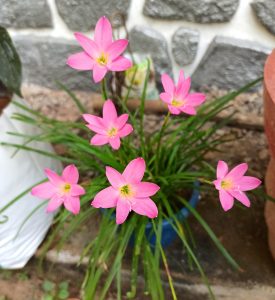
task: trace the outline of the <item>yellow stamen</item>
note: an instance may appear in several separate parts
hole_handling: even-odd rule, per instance
[[[227,190],[232,188],[233,186],[233,182],[231,180],[227,179],[228,180],[223,180],[221,183],[221,185],[222,189]]]
[[[101,55],[95,60],[102,66],[106,66],[108,62],[108,58],[107,54],[103,53],[101,53]]]
[[[173,99],[171,103],[172,105],[172,106],[176,107],[180,107],[180,106],[184,105],[185,101],[183,100],[179,100]]]
[[[121,196],[126,197],[134,196],[133,195],[133,191],[131,189],[130,185],[125,185],[123,186],[119,189],[120,191]]]
[[[62,189],[64,193],[66,193],[70,192],[71,188],[71,185],[68,183],[66,183],[63,187]]]
[[[108,132],[107,132],[109,137],[115,137],[116,136],[118,132],[117,128],[114,127],[110,129],[109,128]]]

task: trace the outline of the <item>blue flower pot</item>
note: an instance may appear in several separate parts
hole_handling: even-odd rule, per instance
[[[162,229],[161,244],[163,248],[167,247],[175,240],[177,236],[177,232],[176,232],[171,224],[173,222],[170,218],[169,222],[168,220],[163,220],[162,223]],[[145,229],[145,235],[153,249],[156,245],[156,236],[154,232],[152,223],[148,222]],[[199,182],[195,182],[193,191],[189,200],[189,203],[194,209],[200,200],[200,193],[199,188],[200,184]],[[190,212],[186,207],[183,207],[176,215],[176,216],[179,221],[183,221],[184,220],[189,216]],[[135,240],[135,236],[133,234],[131,238],[130,237],[129,245],[133,247],[134,245]]]

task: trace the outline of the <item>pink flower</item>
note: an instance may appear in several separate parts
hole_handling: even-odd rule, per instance
[[[249,166],[245,163],[240,164],[235,167],[228,173],[228,165],[223,161],[219,161],[217,168],[217,179],[213,182],[216,188],[219,192],[219,196],[222,207],[226,211],[233,207],[234,199],[235,197],[239,201],[245,206],[250,207],[250,201],[244,192],[247,191],[252,190],[256,188],[261,184],[260,180],[254,177],[244,176]]]
[[[126,123],[128,119],[128,114],[123,114],[118,117],[116,109],[112,101],[108,100],[104,102],[103,111],[103,118],[98,117],[94,115],[84,114],[83,117],[88,123],[87,127],[93,131],[97,133],[91,140],[90,142],[92,145],[99,146],[109,143],[113,149],[117,150],[120,146],[120,138],[124,137],[128,135],[133,131],[133,127],[130,124]]]
[[[124,39],[113,41],[112,36],[112,28],[110,23],[108,19],[104,16],[99,19],[96,25],[95,29],[94,40],[92,40],[80,33],[75,33],[75,37],[83,49],[84,51],[71,55],[67,60],[67,64],[71,67],[78,70],[93,70],[93,78],[96,83],[101,81],[105,76],[108,71],[124,71],[132,66],[132,62],[121,55],[125,50],[128,44],[128,40]]]
[[[168,104],[168,108],[171,114],[177,115],[183,112],[190,115],[195,115],[196,113],[195,107],[201,105],[205,100],[205,95],[200,93],[189,93],[191,85],[191,78],[189,77],[185,79],[183,71],[181,69],[178,82],[175,86],[173,81],[167,74],[163,74],[161,79],[163,87],[166,92],[160,93],[160,97],[162,101]]]
[[[130,211],[132,210],[138,214],[146,216],[150,218],[155,218],[158,214],[158,210],[156,205],[149,197],[154,195],[159,190],[159,186],[153,183],[147,182],[141,182],[145,171],[145,161],[141,158],[136,158],[129,163],[122,174],[110,167],[106,167],[106,175],[111,185],[110,187],[104,189],[97,194],[91,204],[94,208],[111,208],[116,207],[116,223],[119,224],[123,223],[126,219]]]
[[[67,210],[74,214],[78,214],[80,210],[80,196],[85,194],[84,188],[77,184],[79,178],[79,174],[77,168],[73,165],[68,165],[63,171],[62,176],[60,176],[53,171],[49,169],[45,169],[45,172],[49,180],[49,181],[38,185],[32,189],[31,194],[37,197],[44,199],[50,199],[47,208],[47,212],[52,212],[63,204]]]

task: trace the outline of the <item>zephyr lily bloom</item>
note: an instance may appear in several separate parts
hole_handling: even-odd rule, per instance
[[[97,133],[91,140],[90,142],[92,145],[99,146],[109,143],[113,149],[117,150],[120,146],[120,138],[124,137],[128,135],[133,131],[133,127],[127,123],[128,118],[128,114],[123,114],[118,117],[117,112],[115,106],[111,100],[106,100],[103,107],[103,118],[98,117],[94,115],[84,114],[83,117],[88,123],[87,127],[93,131]]]
[[[120,55],[125,51],[128,44],[128,40],[124,39],[113,41],[112,34],[112,28],[110,23],[108,19],[104,16],[100,18],[95,27],[94,40],[92,40],[80,33],[75,33],[75,37],[83,49],[84,51],[71,55],[67,60],[67,64],[71,67],[78,70],[93,70],[93,78],[96,83],[101,81],[105,76],[108,71],[124,71],[132,66],[132,62],[126,58]]]
[[[106,167],[106,175],[111,185],[110,187],[104,189],[97,194],[91,204],[94,208],[111,208],[116,207],[116,223],[119,224],[123,223],[126,219],[131,210],[132,210],[138,214],[146,216],[150,218],[156,218],[158,214],[158,210],[156,204],[149,198],[159,191],[159,186],[153,183],[147,182],[141,182],[145,171],[145,162],[143,158],[136,158],[129,163],[122,174],[110,167]]]
[[[160,97],[162,101],[168,104],[168,108],[171,114],[177,115],[183,112],[190,115],[195,115],[196,113],[195,108],[200,105],[205,101],[205,95],[201,93],[189,93],[191,85],[191,78],[189,77],[185,79],[183,71],[181,69],[177,85],[174,85],[174,83],[170,76],[164,73],[161,78],[163,87],[165,92],[161,93]]]
[[[241,203],[247,207],[250,207],[250,201],[244,191],[252,190],[258,187],[261,183],[261,181],[255,177],[248,176],[244,176],[249,166],[245,163],[240,164],[235,167],[230,171],[228,169],[228,165],[223,161],[219,161],[217,168],[217,179],[213,182],[216,188],[219,192],[219,196],[222,207],[226,212],[233,207],[234,202],[234,198],[241,202]]]
[[[61,177],[53,171],[49,169],[45,169],[45,172],[49,180],[49,181],[38,185],[32,189],[31,194],[40,198],[45,199],[50,199],[47,208],[47,212],[52,212],[54,211],[63,204],[67,210],[74,214],[78,214],[80,210],[80,196],[85,194],[84,188],[77,184],[79,179],[79,174],[77,168],[73,165],[68,165],[63,171]]]

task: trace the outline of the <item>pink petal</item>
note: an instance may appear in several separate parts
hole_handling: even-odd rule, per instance
[[[180,70],[179,75],[178,84],[177,85],[177,89],[179,89],[184,82],[185,80],[184,74],[183,70]]]
[[[114,104],[111,100],[106,100],[103,107],[103,119],[105,123],[106,124],[115,123],[117,119],[117,111]]]
[[[168,93],[172,95],[174,92],[174,83],[170,76],[167,74],[162,74],[161,78],[162,84],[166,93]]]
[[[99,134],[97,134],[91,139],[90,144],[97,146],[105,145],[105,144],[109,143],[109,138],[106,136]]]
[[[132,125],[128,124],[126,124],[121,130],[120,128],[118,135],[119,133],[119,137],[124,137],[129,135],[133,130],[133,129]]]
[[[168,105],[168,108],[171,113],[171,114],[178,115],[181,113],[181,110],[178,108],[171,105]]]
[[[191,86],[191,79],[189,76],[188,78],[184,80],[184,81],[179,88],[178,90],[177,88],[176,94],[179,98],[181,97],[182,99],[186,99],[187,96]]]
[[[173,97],[168,93],[165,92],[160,94],[160,99],[164,102],[168,104],[172,104],[171,103],[173,99],[172,99]]]
[[[110,59],[113,60],[114,60],[120,55],[124,52],[128,45],[128,40],[124,39],[120,39],[115,41],[108,47],[108,48],[106,52],[108,53]]]
[[[213,183],[214,184],[216,189],[219,190],[223,189],[222,188],[221,185],[222,179],[216,179],[218,180],[214,180]]]
[[[132,210],[138,214],[146,216],[150,218],[156,218],[158,214],[158,209],[155,203],[149,198],[137,198],[139,199],[135,199],[135,201],[133,205],[132,206]]]
[[[143,198],[144,197],[148,197],[152,196],[157,193],[157,191],[161,188],[156,184],[148,182],[141,182],[139,183],[134,185],[136,192],[135,197],[139,198],[139,197]]]
[[[114,150],[118,150],[120,148],[121,142],[119,136],[115,136],[117,137],[109,138],[109,142],[111,146]]]
[[[82,116],[86,122],[97,127],[104,128],[104,124],[103,119],[97,116],[89,114],[83,114]]]
[[[90,39],[81,33],[78,33],[78,32],[74,34],[75,36],[75,37],[81,46],[85,51],[88,54],[93,58],[95,58],[99,56],[100,50],[94,41]]]
[[[105,76],[107,72],[107,68],[105,67],[100,66],[99,64],[95,64],[93,70],[93,79],[95,82],[96,83],[100,82]]]
[[[94,132],[100,135],[107,136],[107,130],[104,128],[95,126],[91,124],[89,124],[85,126],[87,126],[87,128],[88,128]]]
[[[45,182],[45,183],[40,184],[32,188],[31,193],[32,195],[43,199],[47,199],[52,198],[56,191],[57,190],[56,187],[49,182]]]
[[[123,114],[119,116],[116,121],[115,124],[118,129],[120,129],[125,125],[128,120],[128,116],[129,118],[128,114]]]
[[[111,24],[108,19],[104,16],[100,18],[97,23],[95,29],[94,39],[96,43],[101,49],[105,51],[110,45],[112,42],[112,28]]]
[[[45,169],[45,172],[50,181],[53,185],[58,187],[63,184],[64,184],[64,181],[61,176],[60,176],[53,171],[49,169]]]
[[[259,178],[248,176],[243,176],[238,182],[239,187],[240,185],[240,190],[243,191],[247,191],[255,189],[260,185],[261,185],[261,180],[257,179]]]
[[[77,214],[80,212],[80,201],[79,197],[66,197],[64,201],[64,205],[66,209],[76,215]]]
[[[225,210],[223,211],[227,211],[233,207],[234,201],[233,196],[231,195],[227,192],[223,190],[220,190],[219,192],[219,196],[222,207]]]
[[[132,183],[139,183],[142,179],[144,175],[145,169],[146,167],[145,162],[143,158],[139,157],[131,161],[126,167],[122,175],[124,175],[123,176],[127,182]]]
[[[69,56],[67,60],[67,64],[72,68],[79,70],[92,70],[94,65],[94,62],[91,57],[84,52],[80,52]]]
[[[49,202],[47,208],[47,212],[52,212],[54,211],[62,205],[64,200],[62,196],[56,195],[54,195]]]
[[[118,191],[116,190],[112,187],[108,187],[99,192],[95,197],[91,204],[93,207],[98,208],[111,208],[116,207],[118,198]]]
[[[180,107],[181,111],[189,115],[196,115],[196,111],[194,107],[188,105],[184,105],[186,106]]]
[[[71,196],[80,196],[85,194],[85,190],[82,186],[75,184],[74,183],[71,187],[71,191],[70,192]]]
[[[67,183],[76,184],[78,182],[79,178],[79,174],[78,170],[75,165],[72,164],[68,166],[63,170],[62,176],[63,180],[67,182]]]
[[[250,207],[250,201],[244,192],[240,191],[230,191],[230,194],[244,205],[247,207]]]
[[[128,59],[124,57],[120,56],[117,58],[108,65],[108,68],[112,71],[124,71],[132,67],[132,62]]]
[[[106,169],[106,175],[108,179],[108,180],[113,187],[118,188],[126,184],[126,183],[121,173],[118,172],[118,171],[111,167],[107,166]]]
[[[193,106],[195,107],[200,105],[206,100],[206,96],[204,94],[200,93],[192,93],[194,94],[190,94],[186,97],[187,103],[188,105]]]
[[[245,174],[248,169],[248,167],[247,163],[244,163],[240,164],[235,167],[228,173],[226,177],[231,178],[234,180],[238,180],[242,178],[241,177]]]
[[[116,222],[117,224],[121,224],[125,221],[128,216],[129,213],[131,209],[131,207],[128,201],[120,199],[119,198],[117,202],[116,213]]]
[[[221,160],[218,163],[216,173],[217,178],[224,178],[228,172],[228,167],[227,163]]]

